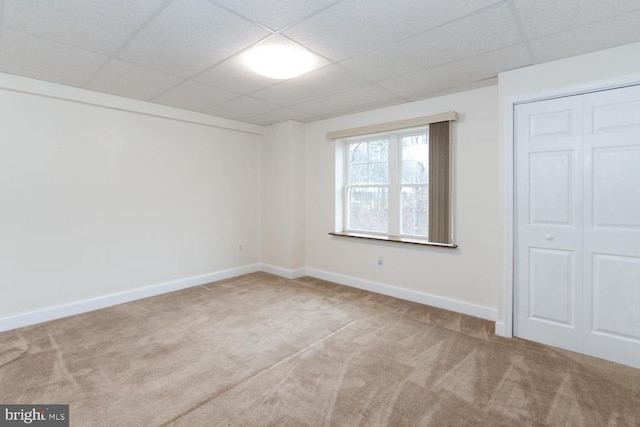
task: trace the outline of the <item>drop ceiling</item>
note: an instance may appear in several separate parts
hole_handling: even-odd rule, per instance
[[[134,0],[0,0],[0,71],[261,125],[266,125],[291,119],[305,122],[427,98],[431,96],[494,83],[498,72],[640,41],[640,0]],[[311,50],[323,59],[319,68],[294,80],[281,81],[264,78],[246,69],[240,55],[250,47],[275,33]]]

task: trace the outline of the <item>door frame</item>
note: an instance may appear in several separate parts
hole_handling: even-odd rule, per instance
[[[515,300],[514,300],[516,281],[514,276],[515,268],[515,228],[516,224],[515,217],[515,146],[514,129],[515,107],[520,104],[535,102],[564,97],[579,95],[631,86],[640,85],[640,74],[633,74],[605,80],[596,81],[535,92],[506,97],[503,103],[503,174],[504,234],[505,256],[504,261],[502,303],[495,326],[495,335],[510,338],[514,336]]]

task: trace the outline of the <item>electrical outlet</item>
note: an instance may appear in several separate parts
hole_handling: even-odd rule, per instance
[[[239,253],[243,253],[243,245],[241,242],[238,246],[238,251]]]
[[[384,263],[384,261],[383,256],[378,256],[377,263],[378,266],[382,266]]]

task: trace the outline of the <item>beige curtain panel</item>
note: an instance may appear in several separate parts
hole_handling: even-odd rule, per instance
[[[451,243],[451,223],[450,200],[450,121],[431,123],[429,126],[429,241],[439,243]]]

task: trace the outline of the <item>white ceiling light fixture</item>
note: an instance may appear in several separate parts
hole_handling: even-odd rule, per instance
[[[274,35],[259,43],[245,53],[245,63],[253,70],[264,77],[281,80],[294,78],[317,68],[324,63],[321,58],[299,45],[281,36]]]

